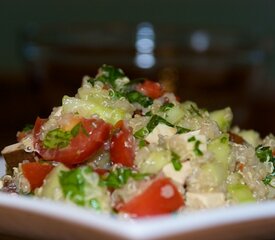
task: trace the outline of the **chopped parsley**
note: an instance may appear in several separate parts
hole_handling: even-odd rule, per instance
[[[149,133],[148,129],[145,127],[142,128],[136,132],[134,134],[135,137],[139,139],[142,139],[148,135]]]
[[[62,189],[64,196],[70,200],[78,205],[83,206],[85,205],[85,189],[86,181],[84,175],[84,174],[87,175],[92,173],[92,172],[91,168],[87,167],[83,168],[78,168],[68,171],[61,171],[59,178],[59,179]]]
[[[265,185],[269,185],[273,187],[275,187],[275,186],[271,185],[270,185],[272,180],[275,176],[275,172],[274,172],[270,174],[269,174],[262,180]]]
[[[108,65],[104,64],[99,70],[99,72],[97,76],[92,80],[95,81],[100,81],[111,86],[112,88],[117,89],[117,87],[116,80],[120,78],[124,78],[125,76],[125,75],[122,69],[113,67],[113,66]]]
[[[152,132],[155,127],[160,123],[162,123],[170,127],[175,127],[177,130],[177,134],[185,133],[190,131],[190,130],[179,126],[175,126],[160,116],[158,115],[152,115],[151,119],[149,121],[146,126],[140,129],[136,132],[135,132],[134,136],[139,139],[143,139],[145,137],[151,132]]]
[[[275,187],[275,186],[271,185],[272,180],[275,176],[275,158],[272,153],[272,149],[268,146],[267,146],[260,145],[255,148],[255,152],[258,159],[262,162],[271,162],[273,165],[273,172],[267,175],[263,180],[264,184],[269,185],[273,187]]]
[[[182,164],[180,160],[180,156],[174,152],[172,150],[171,153],[171,161],[175,170],[178,171],[180,171],[182,167]]]
[[[110,172],[107,176],[103,175],[101,180],[99,184],[101,186],[106,186],[110,188],[114,188],[115,189],[123,187],[128,181],[131,178],[135,180],[143,180],[146,176],[147,178],[148,174],[145,174],[139,173],[128,168],[116,168],[114,171]]]
[[[129,101],[131,103],[139,103],[141,106],[146,107],[147,107],[153,104],[153,100],[149,97],[148,97],[137,91],[133,91],[135,90],[128,92],[125,94],[125,96]]]
[[[180,126],[176,126],[177,132],[177,134],[180,134],[190,132],[190,129],[185,128]]]
[[[163,118],[157,115],[153,115],[147,125],[147,128],[149,132],[153,132],[151,131],[160,123],[162,123],[168,126],[173,127],[175,126]]]
[[[109,96],[113,98],[114,99],[120,99],[121,98],[125,96],[120,92],[112,89],[109,89]]]
[[[72,138],[72,135],[70,131],[65,131],[59,128],[55,129],[54,129],[48,132],[43,141],[43,146],[50,149],[59,148],[64,148],[68,146],[69,145]]]
[[[197,156],[202,156],[203,154],[203,152],[199,149],[199,145],[202,143],[198,140],[196,140],[194,145],[194,149],[193,150]]]
[[[47,133],[44,140],[43,141],[43,146],[50,149],[59,148],[63,148],[67,147],[70,143],[72,138],[76,137],[79,133],[81,130],[88,138],[89,134],[88,133],[82,124],[83,123],[78,123],[69,131],[65,131],[60,128],[57,128],[52,130]]]
[[[199,149],[200,143],[201,145],[201,141],[198,140],[194,137],[196,136],[193,136],[191,137],[186,141],[190,142],[194,142],[194,147],[193,149],[194,153],[198,156],[202,156],[203,154],[203,152]]]
[[[94,82],[98,81],[102,82],[112,88],[109,92],[109,96],[113,98],[118,99],[122,97],[124,97],[131,103],[138,103],[143,107],[147,107],[153,104],[153,100],[149,97],[137,91],[133,90],[132,86],[141,81],[140,79],[135,80],[133,81],[129,81],[129,80],[124,73],[120,68],[116,68],[112,66],[108,65],[103,65],[99,70],[99,72],[95,78],[91,78],[87,81],[94,86]],[[118,80],[122,80],[122,82],[120,81]]]
[[[269,161],[274,163],[275,159],[273,158],[272,151],[269,146],[267,146],[260,145],[256,147],[255,152],[256,150],[256,155],[261,162],[267,162]]]
[[[195,136],[193,136],[189,138],[188,141],[188,142],[192,142],[197,140],[196,139]]]
[[[158,109],[162,112],[166,112],[175,106],[173,103],[165,103]]]

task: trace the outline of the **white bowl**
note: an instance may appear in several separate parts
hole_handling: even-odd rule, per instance
[[[275,235],[275,201],[242,205],[183,214],[184,215],[173,215],[143,219],[131,220],[127,220],[108,215],[100,214],[78,207],[55,202],[28,197],[18,196],[0,193],[0,232],[7,234],[30,237],[40,239],[72,239],[76,240],[89,239],[145,239],[181,239],[188,240],[201,239],[205,240],[210,239],[272,239]]]

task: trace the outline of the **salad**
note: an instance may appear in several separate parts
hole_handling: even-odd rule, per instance
[[[275,137],[271,134],[262,139],[257,131],[240,129],[232,126],[233,113],[229,107],[211,112],[198,107],[196,103],[191,101],[182,102],[172,93],[166,91],[159,83],[146,79],[129,79],[121,69],[103,64],[95,77],[85,76],[75,96],[63,96],[62,105],[54,108],[48,118],[37,117],[34,125],[29,125],[17,133],[18,142],[3,149],[2,154],[6,160],[7,174],[1,178],[1,191],[9,193],[49,199],[77,205],[94,211],[133,217],[141,217],[184,212],[201,209],[227,206],[247,202],[258,202],[275,198]]]

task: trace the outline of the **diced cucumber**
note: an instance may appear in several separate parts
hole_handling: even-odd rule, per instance
[[[228,192],[229,196],[229,198],[233,200],[233,201],[237,203],[253,202],[255,201],[255,197],[254,199],[252,192],[247,185],[241,184],[242,183],[237,183],[235,184],[229,184],[227,187]]]
[[[204,164],[201,169],[201,173],[204,178],[204,181],[208,182],[209,188],[214,188],[222,185],[226,181],[228,173],[227,174],[227,170],[222,163],[216,162],[209,162],[205,164]]]
[[[146,173],[153,174],[157,173],[167,164],[171,161],[171,152],[168,150],[162,150],[158,151],[155,151],[151,152],[147,158],[139,164],[139,169],[141,173]]]
[[[78,97],[83,100],[87,100],[92,101],[95,99],[97,99],[98,102],[103,101],[109,100],[110,98],[108,91],[98,87],[93,87],[89,86],[90,84],[87,87],[87,83],[80,88],[78,90]]]
[[[65,166],[62,164],[60,164],[54,168],[48,175],[45,179],[43,184],[35,193],[36,196],[48,198],[54,200],[64,200],[64,198],[61,186],[59,180],[59,176],[62,170],[63,171],[69,171],[69,169]]]
[[[221,131],[225,132],[228,131],[231,125],[233,117],[233,115],[232,111],[230,107],[228,107],[223,109],[210,112],[210,118],[215,121],[216,121]]]
[[[208,144],[208,151],[213,153],[213,158],[211,162],[208,162],[202,166],[201,171],[202,176],[204,176],[206,182],[208,182],[209,187],[214,187],[212,188],[218,187],[225,183],[228,175],[228,171],[229,159],[230,153],[229,138],[228,134],[222,134],[217,138],[212,141]]]
[[[170,109],[166,112],[166,116],[165,119],[169,122],[173,124],[177,124],[184,116],[184,111],[181,105],[176,105]]]
[[[250,143],[253,147],[257,147],[261,142],[261,139],[259,133],[253,130],[243,130],[238,133],[238,135],[240,135],[246,142]]]
[[[121,109],[117,108],[113,108],[104,106],[103,104],[95,101],[89,101],[80,99],[73,97],[64,96],[62,101],[63,111],[65,113],[74,112],[72,113],[77,113],[82,116],[88,118],[92,116],[90,115],[96,114],[100,116],[103,120],[114,125],[116,123],[120,120],[124,119],[126,115],[125,111]]]
[[[212,141],[208,144],[208,151],[212,152],[214,156],[214,160],[217,162],[223,163],[226,168],[228,167],[231,149],[230,150],[229,139],[229,135],[227,134],[222,134],[217,138]]]

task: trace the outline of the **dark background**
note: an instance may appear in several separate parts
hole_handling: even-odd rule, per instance
[[[274,40],[275,34],[275,1],[258,0],[226,1],[214,0],[210,1],[200,0],[179,0],[125,1],[89,0],[67,1],[2,0],[0,4],[0,106],[1,110],[0,121],[0,147],[13,143],[15,139],[16,131],[23,128],[26,123],[33,123],[37,115],[45,118],[53,106],[61,104],[61,97],[66,94],[73,95],[80,85],[82,76],[86,74],[95,75],[96,69],[104,63],[113,64],[124,69],[131,78],[146,76],[158,81],[162,81],[177,93],[183,100],[190,99],[196,101],[200,106],[211,109],[220,108],[230,105],[234,113],[234,124],[244,128],[253,128],[260,132],[262,136],[270,132],[275,133],[275,100],[274,96],[275,78]],[[139,68],[134,62],[136,54],[135,42],[136,26],[143,22],[150,22],[155,30],[155,47],[153,52],[156,62],[153,67],[146,69]],[[201,31],[218,40],[205,52],[197,52],[190,48],[189,40],[193,32]],[[113,29],[119,32],[114,37]],[[92,35],[97,31],[100,35]],[[76,38],[80,32],[80,37]]]

